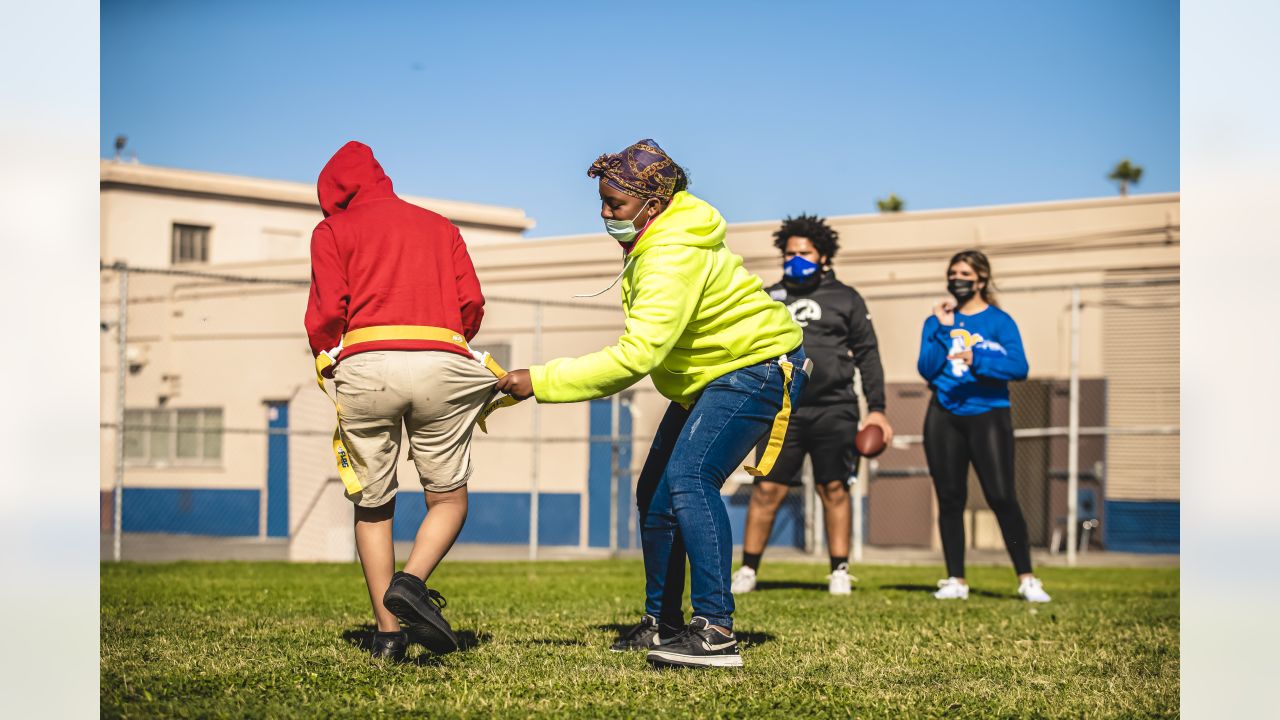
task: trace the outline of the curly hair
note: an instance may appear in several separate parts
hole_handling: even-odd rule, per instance
[[[785,218],[781,226],[774,234],[774,244],[781,252],[786,253],[786,245],[789,238],[797,236],[809,239],[819,254],[826,257],[829,261],[833,260],[839,248],[838,233],[826,224],[825,220],[815,215],[808,215],[802,214],[796,218],[789,217]]]

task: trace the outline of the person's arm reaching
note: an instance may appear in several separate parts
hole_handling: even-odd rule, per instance
[[[630,303],[625,332],[613,346],[576,358],[561,358],[511,374],[498,388],[519,398],[532,392],[540,402],[558,403],[584,401],[608,396],[627,388],[645,377],[665,359],[686,327],[696,307],[704,278],[692,276],[687,268],[702,270],[702,264],[680,259],[681,254],[700,252],[694,248],[674,246],[651,250],[634,270],[632,284],[635,294]]]
[[[304,322],[312,352],[316,356],[339,345],[346,327],[348,305],[350,298],[344,265],[339,255],[335,239],[327,224],[322,223],[314,230],[311,242],[311,262],[312,272],[309,296]]]

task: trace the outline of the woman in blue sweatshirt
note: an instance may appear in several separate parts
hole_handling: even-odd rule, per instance
[[[939,503],[939,528],[949,577],[939,582],[938,599],[968,599],[968,588],[964,571],[964,511],[967,500],[968,465],[973,464],[986,500],[995,515],[1019,579],[1019,595],[1031,602],[1048,602],[1050,598],[1032,572],[1027,527],[1015,495],[1014,448],[1008,382],[1026,379],[1029,370],[1019,331],[1013,318],[995,304],[990,263],[983,253],[971,249],[954,255],[948,266],[948,290],[953,297],[939,303],[924,324],[917,370],[934,391],[924,427],[925,453]]]

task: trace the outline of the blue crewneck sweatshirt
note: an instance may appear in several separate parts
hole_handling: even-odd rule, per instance
[[[1008,382],[1026,379],[1028,372],[1028,365],[1018,327],[1010,315],[995,306],[989,307],[971,316],[955,312],[953,326],[943,326],[935,316],[930,316],[924,324],[917,368],[921,376],[928,382],[940,404],[947,410],[958,415],[977,415],[998,408],[1010,407]],[[973,365],[968,367],[961,361],[948,360],[948,355],[966,350],[973,350]]]

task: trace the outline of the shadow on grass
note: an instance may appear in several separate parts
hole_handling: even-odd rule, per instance
[[[372,652],[375,626],[371,625],[363,625],[358,628],[350,629],[343,632],[341,637],[345,642],[358,648],[364,652]],[[488,642],[493,638],[487,633],[478,634],[469,630],[458,630],[454,632],[460,646],[458,652],[466,652]],[[445,656],[435,654],[423,648],[416,657],[406,658],[405,663],[421,665],[436,665],[442,662]]]
[[[735,628],[736,639],[745,646],[755,646],[774,640],[775,636],[769,633],[752,631]],[[620,639],[624,633],[634,628],[634,624],[624,624],[613,623],[593,626],[598,630],[614,633],[616,639]]]
[[[827,592],[829,589],[828,584],[817,582],[791,581],[775,581],[761,580],[757,582],[755,591],[786,590],[806,590]]]
[[[744,630],[735,628],[734,634],[739,642],[745,646],[757,646],[774,640],[775,636],[769,633]]]
[[[534,645],[557,646],[586,646],[585,642],[579,639],[549,638],[540,638],[527,641]]]
[[[910,584],[891,584],[889,585],[881,585],[878,589],[887,590],[899,590],[909,592],[927,592],[931,594],[937,592],[937,586]],[[977,589],[971,586],[969,591],[971,595],[997,599],[1021,599],[1016,595],[992,592],[987,590]]]

